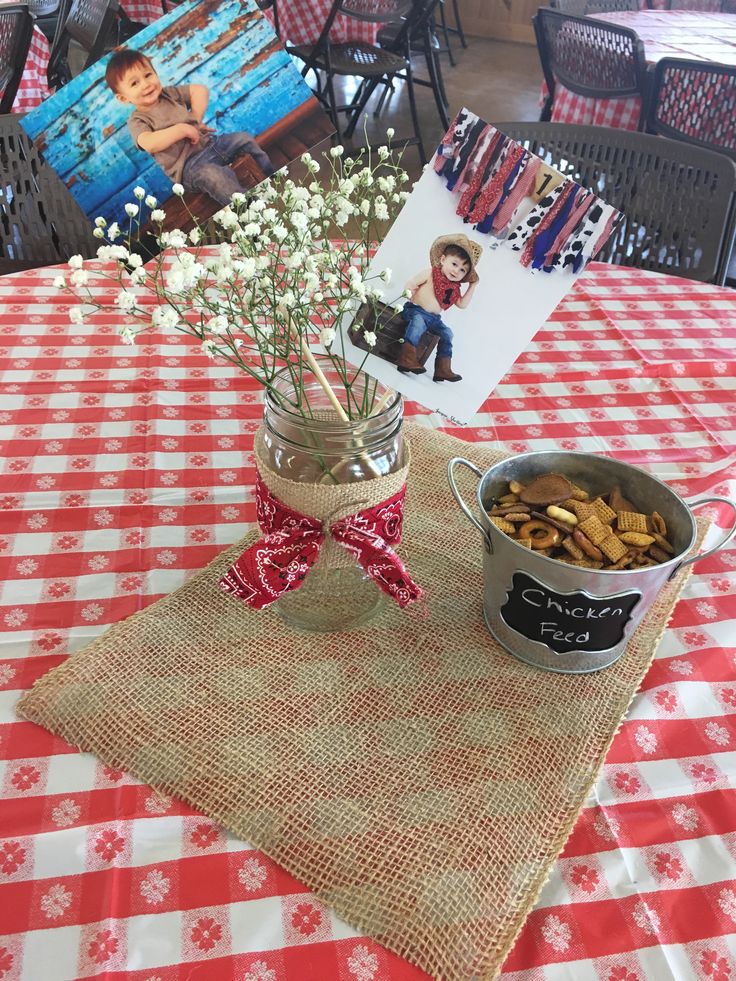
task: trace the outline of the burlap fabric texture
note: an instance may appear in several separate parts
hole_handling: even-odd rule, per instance
[[[427,602],[402,612],[390,602],[366,628],[337,636],[294,633],[272,611],[253,612],[217,588],[217,579],[248,542],[241,540],[174,593],[123,622],[39,680],[20,703],[20,714],[164,791],[183,798],[271,856],[356,927],[438,979],[490,979],[497,974],[568,835],[664,629],[687,573],[667,584],[618,663],[595,675],[564,675],[541,672],[509,656],[490,636],[482,619],[481,539],[453,501],[444,476],[447,459],[461,453],[485,470],[502,455],[423,428],[411,427],[413,455],[402,553],[427,592]]]
[[[254,437],[254,455],[262,479],[274,496],[288,507],[304,515],[324,521],[327,531],[325,540],[311,573],[326,568],[333,569],[357,565],[355,557],[331,538],[328,526],[333,522],[367,508],[375,506],[396,495],[407,482],[410,469],[411,455],[409,439],[404,440],[402,466],[393,473],[349,484],[319,483],[306,483],[284,478],[270,465],[264,442],[263,426]]]

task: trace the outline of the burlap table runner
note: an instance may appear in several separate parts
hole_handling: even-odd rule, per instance
[[[541,672],[511,657],[490,637],[482,618],[481,540],[450,496],[445,476],[447,459],[461,453],[485,469],[503,455],[413,425],[413,453],[402,556],[427,593],[426,607],[402,611],[389,602],[370,626],[342,635],[298,634],[285,627],[273,611],[253,612],[217,588],[217,579],[247,543],[241,540],[171,595],[121,623],[42,678],[20,702],[20,713],[116,767],[124,767],[155,787],[186,800],[271,856],[354,926],[439,979],[494,978],[569,833],[660,638],[687,573],[668,584],[617,664],[595,675],[562,675]]]

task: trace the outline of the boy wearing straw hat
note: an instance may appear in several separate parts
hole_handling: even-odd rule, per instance
[[[402,309],[407,325],[397,365],[399,372],[421,374],[427,370],[417,361],[417,345],[427,330],[439,337],[433,377],[434,382],[450,381],[455,383],[463,377],[454,372],[451,365],[453,332],[443,320],[441,314],[452,306],[464,309],[469,306],[479,278],[475,268],[482,253],[482,247],[463,233],[439,236],[433,243],[430,250],[431,266],[410,279],[406,285],[408,300]],[[464,293],[460,290],[463,283],[469,284]]]

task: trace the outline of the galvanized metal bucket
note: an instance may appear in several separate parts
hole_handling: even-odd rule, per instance
[[[639,468],[604,457],[579,452],[553,451],[515,455],[484,472],[462,457],[453,458],[447,466],[450,487],[463,512],[482,534],[484,546],[484,616],[490,632],[512,655],[534,666],[563,673],[587,673],[607,667],[623,655],[627,642],[666,582],[680,569],[720,550],[736,532],[736,521],[719,545],[687,558],[696,540],[696,527],[692,509],[714,501],[727,504],[736,512],[736,502],[713,495],[687,503],[665,484]],[[485,510],[500,496],[507,493],[510,479],[527,484],[533,477],[549,472],[562,474],[594,496],[608,493],[614,485],[645,514],[657,511],[664,519],[675,556],[661,565],[621,570],[592,570],[571,566],[517,544],[491,522]],[[462,465],[477,475],[477,515],[468,506],[457,487],[455,470]]]

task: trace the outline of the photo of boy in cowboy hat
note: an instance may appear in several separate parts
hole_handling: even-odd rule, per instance
[[[463,233],[443,235],[435,239],[430,249],[430,267],[412,277],[406,284],[406,292],[409,297],[403,308],[402,314],[407,323],[397,367],[400,373],[422,374],[427,370],[417,360],[417,345],[427,331],[439,337],[435,362],[433,380],[456,382],[461,380],[462,376],[454,372],[451,365],[453,332],[442,318],[442,313],[453,306],[464,309],[469,306],[479,280],[476,268],[483,251],[481,246]],[[463,283],[468,284],[464,293],[460,288]]]

